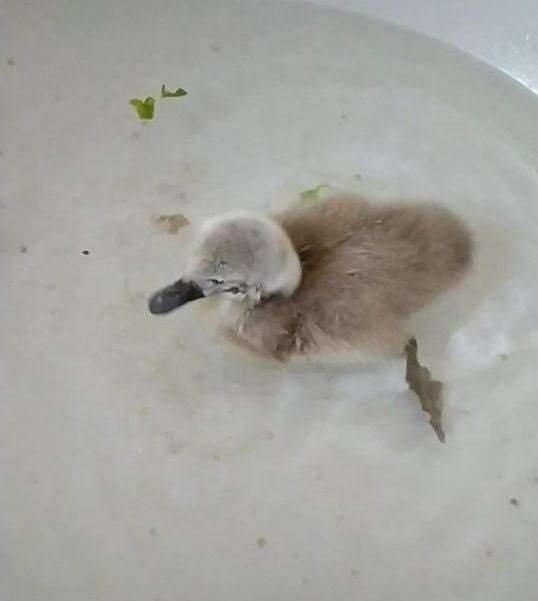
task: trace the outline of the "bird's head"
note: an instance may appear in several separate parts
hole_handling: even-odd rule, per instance
[[[301,268],[298,256],[289,238],[281,226],[271,219],[244,212],[235,212],[220,216],[205,223],[201,228],[195,240],[186,272],[178,281],[155,292],[149,299],[149,311],[154,314],[167,313],[193,300],[216,296],[228,298],[254,306],[264,298],[275,295],[291,296],[299,285],[301,278]]]

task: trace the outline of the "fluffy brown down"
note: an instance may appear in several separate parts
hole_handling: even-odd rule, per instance
[[[374,356],[397,355],[401,352],[409,335],[406,329],[406,320],[413,313],[422,308],[463,276],[470,266],[473,248],[471,235],[462,221],[447,210],[432,203],[405,203],[378,205],[354,198],[336,198],[307,205],[302,204],[273,217],[287,232],[300,259],[303,271],[300,286],[290,298],[272,297],[255,307],[244,312],[229,332],[236,340],[252,349],[285,360],[295,355],[310,355],[332,349],[336,351],[360,348]]]

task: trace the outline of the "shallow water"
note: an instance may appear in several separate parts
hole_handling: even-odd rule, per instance
[[[5,373],[2,422],[5,573],[2,586],[6,598],[21,600],[263,600],[526,599],[536,586],[538,463],[536,436],[537,287],[538,103],[535,96],[510,79],[463,54],[424,37],[358,15],[302,5],[226,2],[147,3],[74,5],[60,2],[11,5],[10,61],[2,66],[1,86],[5,107],[2,142],[1,241]],[[285,367],[244,355],[216,337],[199,306],[157,320],[146,311],[147,294],[180,274],[191,230],[183,226],[174,234],[156,224],[160,215],[183,214],[191,224],[226,208],[276,209],[322,182],[380,199],[435,198],[466,218],[475,232],[479,249],[474,272],[463,286],[415,319],[422,360],[447,387],[446,445],[439,444],[405,383],[403,361],[372,368]],[[141,124],[128,99],[158,94],[161,84],[189,91],[185,98],[157,100],[154,121]]]

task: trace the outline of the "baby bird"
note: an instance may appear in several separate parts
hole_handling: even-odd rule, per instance
[[[154,314],[167,313],[189,302],[207,297],[220,299],[224,327],[234,340],[250,349],[284,360],[296,357],[343,353],[367,360],[401,355],[410,335],[406,328],[408,318],[462,278],[470,266],[473,248],[472,237],[463,222],[447,210],[431,203],[372,204],[360,198],[336,197],[323,201],[295,206],[276,216],[266,217],[244,212],[231,212],[203,224],[193,247],[187,271],[181,279],[155,293],[149,300],[149,310]]]

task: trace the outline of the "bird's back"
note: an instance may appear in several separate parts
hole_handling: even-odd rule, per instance
[[[368,301],[367,292],[373,292],[372,305],[378,307],[380,301],[399,315],[407,315],[421,308],[465,273],[470,264],[473,246],[469,231],[462,221],[447,210],[433,203],[404,203],[385,205],[372,205],[363,200],[350,198],[336,198],[304,207],[295,207],[281,214],[278,219],[290,238],[300,258],[303,269],[302,283],[297,295],[303,299],[318,297],[325,290],[324,304],[331,305],[335,302],[348,302],[349,295],[358,300]]]

